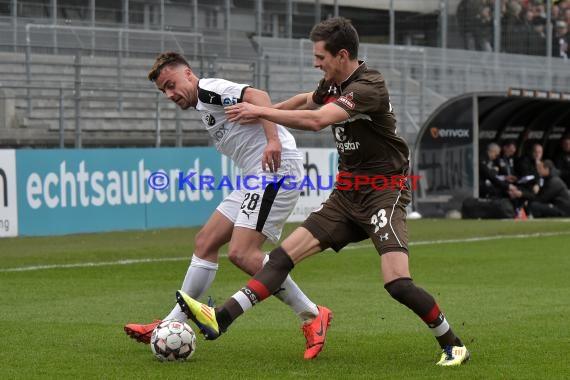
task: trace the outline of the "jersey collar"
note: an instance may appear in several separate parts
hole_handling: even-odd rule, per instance
[[[359,66],[350,74],[348,78],[343,81],[340,85],[341,90],[345,87],[353,80],[363,72],[367,69],[365,62],[361,60],[359,60]]]

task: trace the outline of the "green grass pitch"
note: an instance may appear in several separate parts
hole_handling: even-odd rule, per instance
[[[439,352],[436,342],[419,318],[388,296],[380,280],[379,257],[367,242],[352,246],[338,254],[328,251],[308,259],[294,269],[293,277],[313,300],[331,308],[335,314],[324,351],[315,361],[303,360],[304,341],[297,317],[274,298],[257,306],[233,324],[227,333],[216,341],[205,341],[199,336],[197,350],[190,362],[161,363],[152,356],[149,347],[135,342],[123,334],[123,324],[131,322],[147,322],[165,315],[175,303],[174,291],[180,286],[192,251],[195,229],[178,229],[36,238],[0,238],[0,378],[9,379],[335,379],[568,379],[570,375],[570,279],[570,220],[522,221],[418,220],[409,223],[412,274],[416,282],[434,295],[455,330],[471,350],[472,360],[461,368],[439,368],[434,365]],[[218,304],[242,286],[248,277],[236,269],[224,256],[210,294]]]

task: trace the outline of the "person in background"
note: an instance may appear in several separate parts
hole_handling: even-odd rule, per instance
[[[567,23],[564,21],[560,20],[555,23],[554,37],[553,42],[552,56],[559,57],[567,61],[569,57],[568,45],[570,36]]]
[[[518,178],[517,185],[532,187],[533,184],[538,183],[540,177],[537,171],[537,163],[543,160],[543,152],[544,150],[542,144],[536,142],[531,145],[529,151],[524,155],[515,161],[515,166],[517,178]]]
[[[501,149],[499,145],[495,143],[490,143],[488,146],[479,163],[479,198],[500,198],[507,197],[507,192],[510,184],[501,176],[499,176],[499,168],[496,164],[501,152]]]
[[[517,149],[516,145],[514,140],[507,140],[502,143],[502,150],[501,155],[497,161],[499,169],[498,174],[503,177],[509,183],[515,183],[517,179],[515,168],[515,156]]]
[[[532,216],[536,218],[553,217],[570,217],[570,193],[567,186],[557,174],[556,169],[551,160],[545,160],[537,163],[537,170],[540,176],[543,178],[544,182],[537,194],[529,202],[529,210]]]
[[[560,178],[565,182],[568,187],[570,187],[570,134],[566,134],[561,140],[561,148],[554,159],[554,163],[560,174]]]

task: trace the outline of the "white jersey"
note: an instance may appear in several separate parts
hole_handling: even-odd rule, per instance
[[[229,122],[224,112],[224,107],[241,102],[245,91],[248,85],[236,83],[222,79],[215,78],[199,79],[198,88],[198,101],[196,108],[201,114],[206,129],[214,141],[216,149],[221,153],[231,158],[244,173],[258,173],[261,166],[262,154],[267,144],[267,140],[261,124],[241,125],[236,122]],[[297,149],[295,140],[289,131],[281,125],[277,125],[278,134],[282,147],[282,159],[302,159],[302,155]]]

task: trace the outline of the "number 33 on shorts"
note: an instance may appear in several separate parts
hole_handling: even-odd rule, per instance
[[[375,228],[374,229],[374,233],[376,233],[387,224],[388,221],[386,217],[386,213],[385,209],[380,209],[371,217],[370,222]]]

